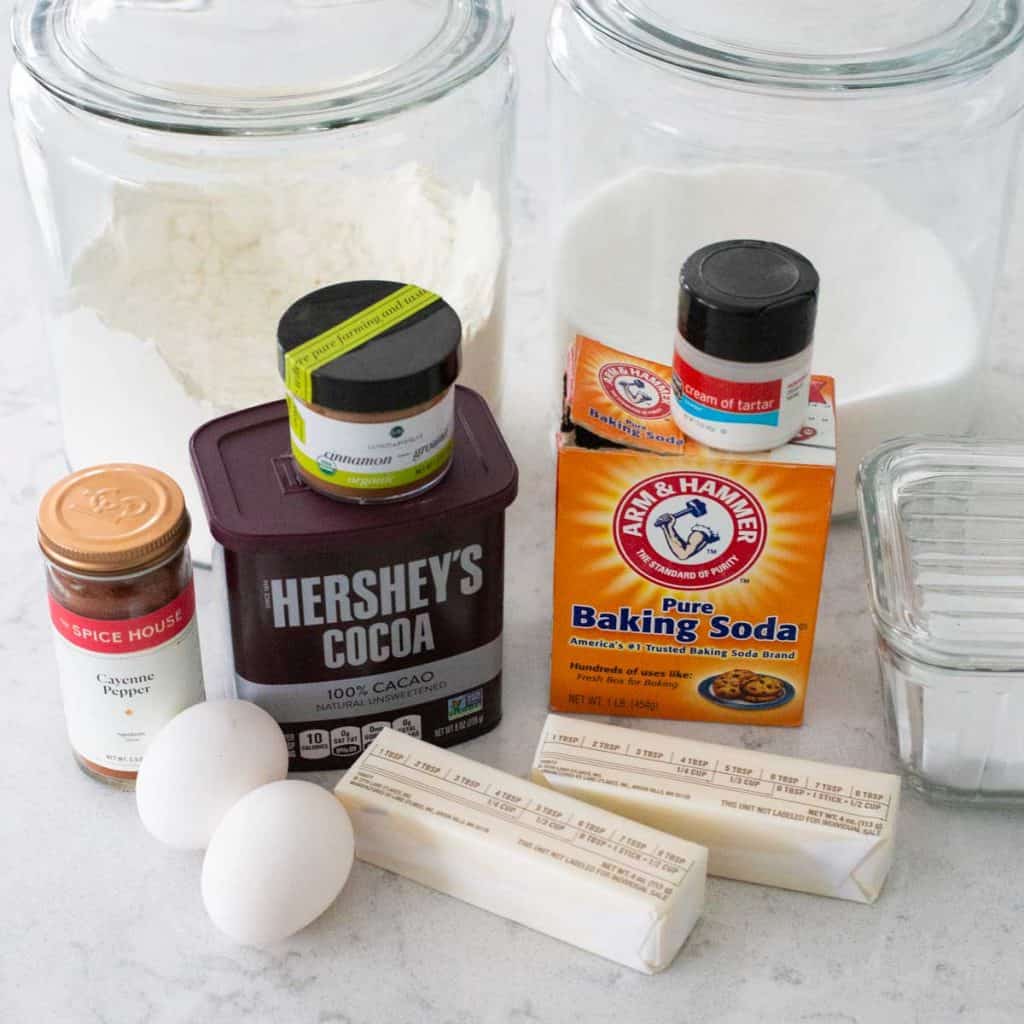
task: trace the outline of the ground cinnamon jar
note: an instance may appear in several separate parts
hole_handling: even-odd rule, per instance
[[[462,328],[457,314],[441,297],[416,285],[385,281],[356,281],[328,286],[299,299],[284,314],[278,327],[278,363],[286,386],[292,453],[299,473],[312,489],[340,501],[369,504],[408,499],[439,483],[452,465],[454,439],[455,383],[460,368]]]
[[[204,696],[191,564],[187,544],[191,525],[180,487],[168,476],[152,468],[128,464],[112,464],[82,470],[58,482],[43,496],[38,515],[38,538],[45,557],[49,604],[69,738],[76,759],[87,774],[115,786],[131,789],[148,742],[169,719]]]

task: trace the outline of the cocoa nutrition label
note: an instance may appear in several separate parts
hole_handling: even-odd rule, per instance
[[[579,732],[550,731],[544,736],[537,754],[536,767],[545,776],[559,776],[651,795],[754,812],[870,836],[880,835],[888,822],[896,796],[883,775],[851,769],[833,768],[793,759],[644,734],[636,743],[622,743],[601,737],[600,727],[591,735],[582,724]]]
[[[686,877],[693,863],[672,839],[640,824],[623,829],[623,819],[596,808],[581,817],[577,801],[439,750],[424,755],[423,744],[403,750],[401,737],[391,736],[385,744],[380,739],[351,770],[344,784],[445,820],[461,828],[488,835],[504,845],[530,850],[536,855],[568,864],[666,902]]]

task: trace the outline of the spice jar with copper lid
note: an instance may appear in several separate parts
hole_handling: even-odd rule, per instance
[[[38,515],[38,541],[45,557],[49,604],[69,739],[76,759],[87,774],[117,787],[132,789],[148,742],[171,717],[204,697],[192,570],[187,544],[191,525],[181,489],[171,478],[155,469],[131,464],[112,464],[80,470],[58,482],[43,496]]]

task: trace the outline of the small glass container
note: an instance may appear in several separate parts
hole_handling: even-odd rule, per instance
[[[861,465],[858,484],[861,523],[868,568],[870,595],[891,739],[908,781],[927,795],[947,800],[1024,804],[1024,444],[956,438],[913,437],[892,441],[875,450]]]
[[[131,790],[148,743],[165,722],[204,697],[194,586],[188,544],[190,521],[180,488],[166,475],[148,467],[114,463],[79,471],[53,485],[43,498],[38,512],[38,537],[46,562],[48,597],[68,733],[74,756],[85,773],[112,786]]]
[[[439,483],[451,465],[454,440],[455,382],[460,371],[462,326],[454,310],[437,295],[415,285],[384,281],[354,281],[322,288],[292,304],[278,326],[278,366],[286,388],[292,453],[300,475],[312,489],[337,500],[368,504],[407,499]]]

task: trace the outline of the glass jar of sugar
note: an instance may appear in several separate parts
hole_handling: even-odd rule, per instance
[[[994,286],[1002,263],[1008,206],[1022,119],[1024,7],[1016,0],[874,0],[793,4],[791,0],[556,0],[550,24],[550,131],[556,171],[551,202],[555,256],[552,285],[558,344],[553,367],[578,333],[656,361],[665,360],[675,330],[676,273],[685,255],[721,238],[770,238],[804,253],[827,282],[819,307],[813,369],[835,377],[841,440],[835,509],[849,514],[855,507],[854,480],[858,461],[884,439],[906,433],[966,431],[981,403]]]
[[[673,365],[673,419],[685,434],[711,447],[736,452],[767,450],[788,443],[802,428],[808,411],[813,335],[818,296],[818,275],[808,260],[785,246],[757,240],[731,240],[706,246],[688,258],[681,273],[678,324]]]
[[[16,62],[11,81],[11,107],[24,177],[46,252],[50,280],[47,325],[54,355],[66,454],[72,468],[121,459],[153,465],[180,481],[190,508],[200,501],[186,453],[189,435],[212,416],[281,397],[269,331],[293,299],[333,281],[370,278],[415,282],[446,297],[463,326],[463,383],[481,392],[496,410],[501,401],[507,240],[515,80],[508,44],[512,15],[508,0],[372,0],[203,0],[199,2],[23,0],[13,21]],[[200,516],[191,541],[197,563],[209,562],[212,540]],[[96,408],[117,408],[118,416],[97,416]]]

